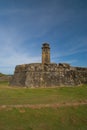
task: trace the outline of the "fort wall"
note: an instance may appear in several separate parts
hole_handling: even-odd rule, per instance
[[[20,65],[16,66],[14,74],[10,82],[10,85],[13,86],[30,87],[52,87],[69,86],[73,86],[78,85],[87,84],[87,68],[75,67],[73,67],[68,64],[64,63],[55,64],[54,62],[54,64],[50,63],[50,64],[32,63],[34,64],[28,64]]]
[[[36,63],[30,64],[18,65],[16,66],[14,74],[10,81],[10,85],[13,86],[31,87],[51,87],[68,86],[72,86],[84,84],[87,84],[87,68],[75,67],[73,67],[66,63],[58,63],[60,64],[52,63],[50,61],[50,48],[48,43],[44,43],[42,46],[42,63]]]

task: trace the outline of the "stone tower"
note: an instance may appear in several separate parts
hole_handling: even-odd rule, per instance
[[[44,43],[42,47],[42,64],[50,64],[50,48],[48,43]]]

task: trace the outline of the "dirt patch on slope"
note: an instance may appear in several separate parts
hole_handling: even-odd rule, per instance
[[[17,105],[19,104],[13,105],[0,105],[0,111],[2,109],[15,108],[30,108],[35,109],[48,108],[54,108],[67,107],[68,105],[68,107],[72,106],[76,106],[87,105],[87,100],[83,100],[85,101],[71,102],[58,103],[50,104],[25,104]]]

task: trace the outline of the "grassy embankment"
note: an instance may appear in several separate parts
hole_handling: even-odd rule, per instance
[[[80,106],[65,106],[50,108],[52,107],[45,108],[45,107],[38,109],[40,108],[23,108],[25,107],[19,108],[10,108],[8,107],[4,108],[0,108],[0,130],[86,130],[87,128],[87,105],[82,105]],[[9,87],[7,83],[5,82],[1,83],[0,84],[0,105],[9,105],[22,104],[20,105],[29,104],[35,104],[33,105],[40,104],[55,104],[59,103],[60,104],[64,104],[68,103],[68,102],[72,104],[74,102],[83,102],[87,100],[87,87],[86,85],[79,87],[74,87],[50,88],[39,88],[35,89],[23,88],[13,88]]]

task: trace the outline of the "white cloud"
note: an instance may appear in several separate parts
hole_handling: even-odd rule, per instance
[[[1,28],[0,33],[0,72],[7,73],[13,73],[14,67],[19,64],[22,64],[36,62],[40,62],[40,57],[38,56],[31,56],[32,52],[32,50],[30,50],[27,48],[25,52],[21,51],[24,49],[22,46],[25,40],[25,35],[23,38],[16,29],[13,28],[13,30],[11,29],[10,31],[10,28]]]
[[[84,53],[82,52],[87,52],[87,37],[83,36],[85,37],[80,37],[79,39],[79,37],[71,39],[70,40],[69,42],[68,39],[66,44],[63,44],[63,46],[60,51],[59,49],[58,52],[53,53],[52,59],[53,58],[57,58],[58,56],[58,58],[70,56],[75,54]]]

